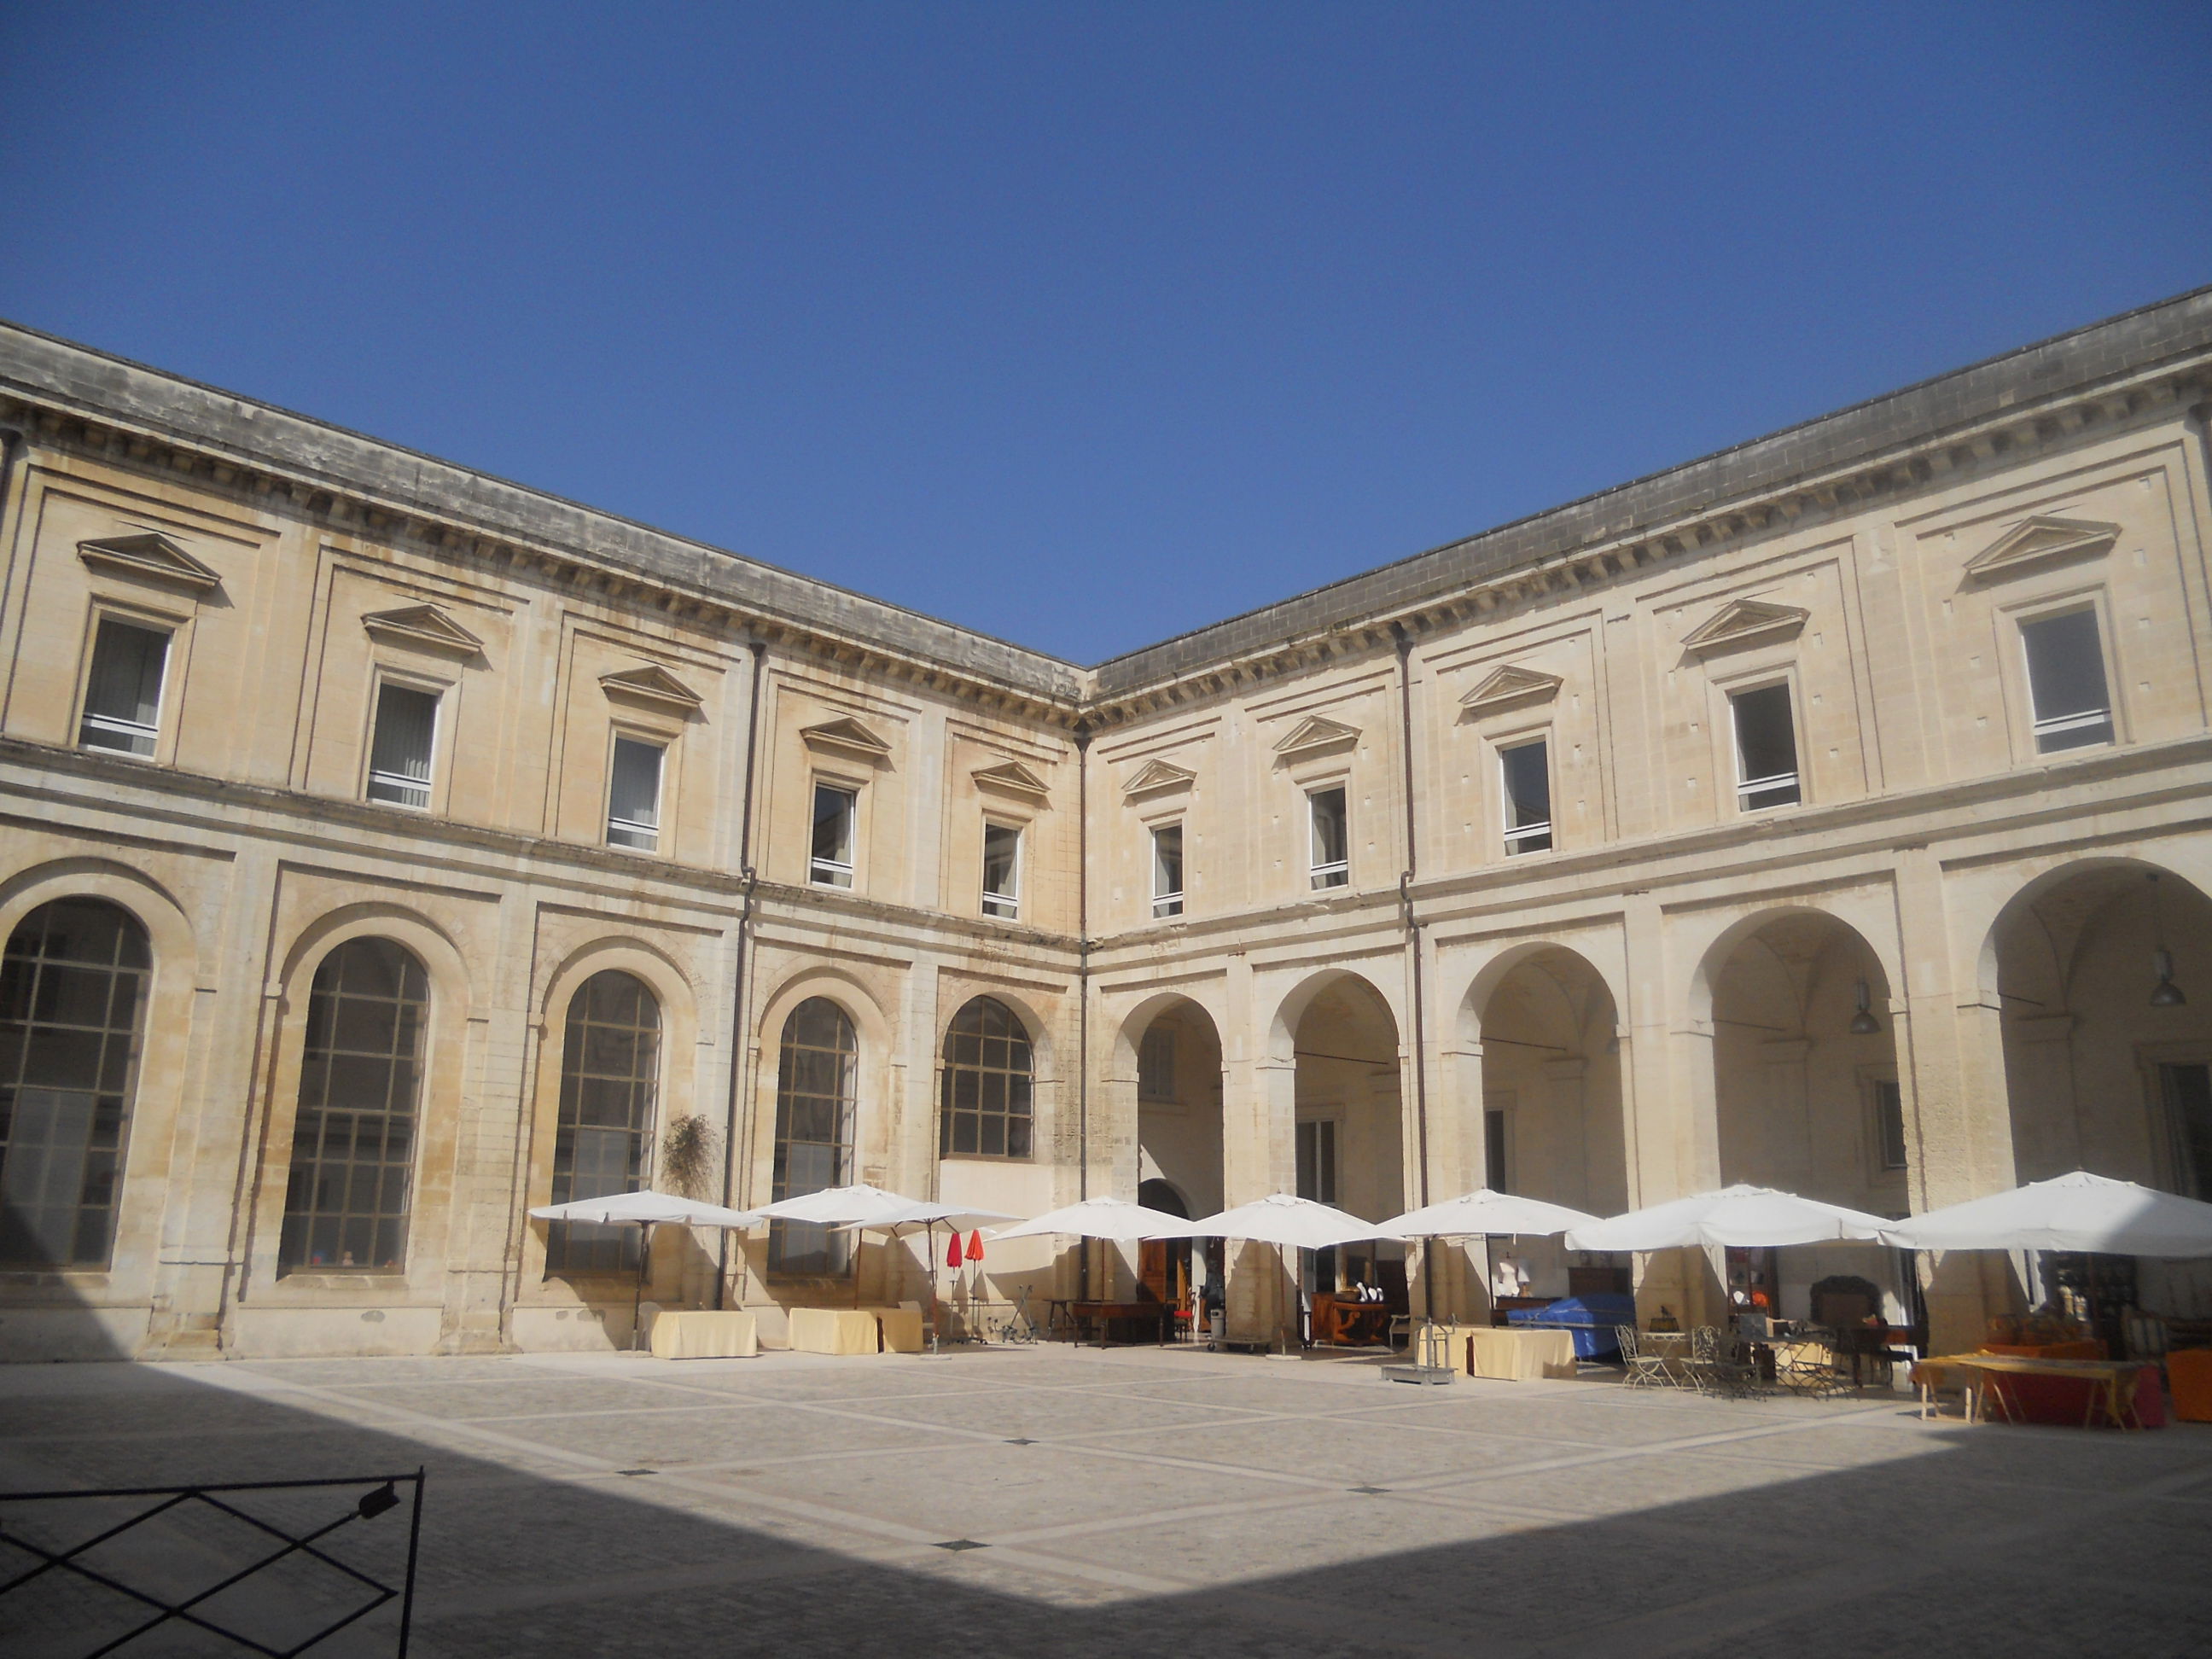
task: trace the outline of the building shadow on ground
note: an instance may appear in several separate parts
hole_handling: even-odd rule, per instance
[[[1772,1465],[1703,1456],[1642,1471],[1632,1488],[1601,1461],[1519,1475],[1470,1470],[1464,1486],[1360,1490],[1255,1511],[1156,1516],[1140,1526],[1154,1561],[1164,1530],[1206,1589],[1181,1595],[1043,1571],[1018,1541],[957,1552],[873,1535],[855,1543],[874,1560],[784,1534],[785,1515],[731,1517],[746,1495],[670,1468],[622,1474],[578,1470],[550,1447],[515,1440],[511,1462],[492,1462],[422,1433],[337,1419],[239,1386],[361,1376],[369,1362],[291,1363],[203,1379],[158,1364],[21,1367],[0,1371],[0,1488],[139,1486],[428,1472],[412,1651],[418,1655],[1508,1655],[1576,1651],[1854,1656],[1906,1643],[1976,1654],[2200,1654],[2211,1624],[2212,1434],[2190,1430],[2128,1437],[2001,1427],[1940,1431],[1940,1450],[1777,1480]],[[87,1653],[143,1614],[52,1572],[0,1600],[0,1647],[16,1659]],[[140,1570],[177,1589],[212,1581],[259,1546],[224,1516],[178,1512],[140,1540]],[[307,1570],[231,1595],[236,1615],[270,1638],[327,1621],[346,1588]],[[1362,1553],[1363,1506],[1411,1504],[1434,1514],[1435,1546]],[[406,1508],[352,1523],[343,1541],[376,1573],[404,1565]],[[62,1517],[0,1501],[0,1578],[28,1565],[19,1540],[62,1536]],[[391,1653],[397,1604],[385,1607],[316,1653]],[[374,1361],[436,1384],[490,1376],[511,1360]],[[1136,1534],[1124,1529],[1049,1546],[1109,1573],[1126,1560]],[[255,1512],[302,1527],[349,1493],[264,1496]],[[240,1652],[171,1626],[124,1653]],[[1837,1424],[1832,1451],[1840,1461],[1886,1427]],[[1079,1516],[1085,1494],[1069,1491],[1055,1504]]]

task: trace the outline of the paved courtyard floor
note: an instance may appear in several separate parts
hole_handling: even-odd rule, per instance
[[[1864,1655],[1917,1648],[1954,1655],[2212,1652],[2212,1427],[2127,1434],[1921,1422],[1905,1396],[1727,1403],[1594,1382],[1388,1383],[1366,1363],[1277,1361],[1175,1350],[1050,1348],[902,1357],[670,1362],[615,1356],[0,1367],[0,1491],[357,1476],[427,1467],[415,1655]],[[82,1651],[125,1615],[52,1573],[0,1601],[0,1650],[14,1659]],[[255,1534],[226,1516],[178,1511],[136,1534],[136,1565],[171,1587],[210,1583]],[[201,1608],[246,1623],[343,1607],[338,1580],[308,1563],[295,1585],[258,1580]],[[374,1571],[395,1571],[404,1553],[405,1505],[332,1535]],[[62,1538],[61,1506],[0,1505],[0,1581],[28,1559],[7,1537]],[[391,1652],[390,1606],[326,1645],[332,1654]],[[131,1654],[236,1651],[171,1624]],[[329,1494],[300,1494],[253,1512],[307,1525]]]

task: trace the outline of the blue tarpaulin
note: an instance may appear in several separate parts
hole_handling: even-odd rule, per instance
[[[1555,1301],[1541,1308],[1515,1310],[1507,1316],[1512,1325],[1566,1329],[1571,1332],[1577,1358],[1599,1358],[1616,1355],[1620,1348],[1615,1328],[1638,1322],[1634,1297],[1620,1293],[1596,1293]]]

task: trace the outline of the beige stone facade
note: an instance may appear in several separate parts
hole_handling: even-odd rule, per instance
[[[1374,1218],[1489,1182],[1604,1213],[1741,1179],[1899,1215],[2078,1166],[2191,1192],[2212,1181],[2212,598],[2211,291],[2159,305],[1094,668],[1080,668],[23,330],[1,332],[0,931],[9,944],[0,1347],[10,1357],[587,1348],[627,1339],[632,1279],[615,1243],[556,1240],[527,1207],[658,1172],[684,1120],[708,1131],[702,1195],[756,1205],[820,1173],[1024,1214],[1098,1193],[1168,1197],[1194,1214],[1297,1186]],[[652,1297],[757,1308],[772,1341],[789,1306],[924,1295],[912,1249],[799,1237],[657,1237]],[[1697,1311],[1753,1272],[1790,1312],[1823,1274],[1872,1277],[1902,1313],[1913,1289],[1894,1258],[1861,1246],[1741,1262],[1660,1255],[1634,1263],[1642,1298]],[[1127,1291],[1136,1255],[994,1244],[972,1295]],[[2002,1261],[1952,1258],[1924,1287],[1939,1342],[2018,1291]],[[1450,1247],[1407,1263],[1416,1305],[1471,1311],[1486,1294],[1482,1251]],[[1265,1340],[1289,1292],[1267,1252],[1229,1261],[1234,1334]],[[1521,1254],[1540,1291],[1585,1264],[1533,1242]],[[2144,1265],[2146,1304],[2201,1297],[2191,1275]]]

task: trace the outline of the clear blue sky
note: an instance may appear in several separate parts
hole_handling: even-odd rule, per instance
[[[1092,661],[2212,279],[2212,5],[125,5],[9,0],[0,11],[0,314],[1076,659]]]

